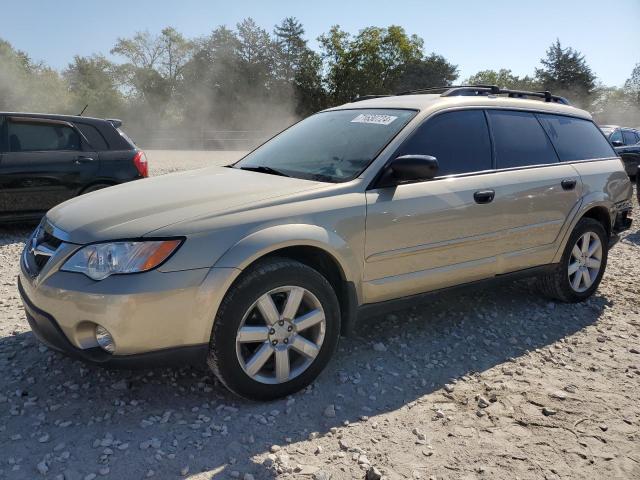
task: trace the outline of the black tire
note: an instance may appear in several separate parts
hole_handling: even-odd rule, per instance
[[[567,243],[561,260],[550,273],[539,277],[538,282],[538,286],[542,294],[546,297],[568,303],[575,303],[583,301],[590,297],[597,289],[605,271],[608,257],[608,237],[604,226],[596,220],[589,218],[582,218],[575,227]],[[602,256],[600,269],[593,283],[589,288],[582,292],[577,292],[571,287],[568,270],[569,262],[571,258],[571,252],[578,239],[587,232],[595,233],[599,238],[602,244]]]
[[[285,258],[270,258],[257,263],[243,272],[226,294],[217,312],[212,330],[207,363],[210,369],[229,390],[242,397],[253,400],[270,400],[282,397],[298,391],[310,384],[320,373],[328,363],[336,348],[340,332],[340,310],[338,300],[334,291],[327,279],[314,269],[297,261]],[[253,379],[242,368],[236,352],[236,336],[244,315],[261,296],[274,289],[288,285],[303,287],[316,296],[323,308],[326,321],[324,339],[318,354],[305,371],[287,382],[274,384],[266,384]]]
[[[79,194],[81,195],[99,190],[112,186],[111,184],[96,184],[88,187]]]

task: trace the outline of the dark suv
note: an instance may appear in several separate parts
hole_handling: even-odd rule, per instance
[[[147,177],[148,167],[146,156],[119,128],[122,123],[118,120],[108,120],[76,116],[0,112],[0,222],[37,219],[54,206],[75,196],[116,184]]]
[[[607,137],[620,157],[622,158],[627,174],[632,177],[637,175],[640,158],[640,131],[633,128],[621,127],[613,125],[603,125],[599,127]]]

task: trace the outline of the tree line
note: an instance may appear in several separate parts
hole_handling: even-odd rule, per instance
[[[607,87],[599,82],[581,53],[556,41],[546,50],[532,75],[518,76],[508,69],[481,71],[466,79],[459,79],[458,67],[439,54],[426,52],[423,38],[408,34],[401,26],[367,27],[353,35],[336,25],[318,38],[319,51],[310,48],[303,26],[297,19],[288,17],[268,32],[249,17],[232,28],[220,26],[204,37],[189,39],[170,26],[158,33],[140,32],[129,38],[119,38],[109,53],[119,61],[112,61],[101,54],[78,56],[61,72],[31,58],[5,41],[0,40],[0,110],[77,113],[87,105],[86,115],[123,118],[131,130],[185,129],[232,130],[274,130],[319,110],[349,101],[360,95],[385,94],[456,83],[490,84],[528,90],[548,90],[567,97],[575,104],[591,111],[600,122],[640,125],[640,63],[636,65],[623,88]]]

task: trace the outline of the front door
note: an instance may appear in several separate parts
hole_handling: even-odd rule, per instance
[[[492,153],[487,122],[483,109],[444,112],[428,120],[402,145],[396,155],[416,154],[436,156],[439,163],[439,173],[436,179],[389,188],[379,188],[366,192],[367,206],[364,291],[365,302],[370,303],[418,293],[493,276],[496,270],[495,218],[497,211],[489,178],[492,171]]]

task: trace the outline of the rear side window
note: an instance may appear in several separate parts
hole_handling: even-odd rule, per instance
[[[82,123],[75,123],[76,126],[82,133],[85,136],[92,148],[96,150],[101,151],[108,150],[108,146],[104,138],[97,128],[91,125]]]
[[[639,142],[636,136],[635,132],[634,132],[630,130],[624,130],[622,133],[625,145],[633,145]]]
[[[118,128],[117,130],[121,137],[133,147],[135,148],[135,143],[122,129]]]
[[[554,163],[559,161],[552,145],[540,124],[532,113],[527,112],[500,110],[488,110],[489,118],[493,136],[496,160],[496,168],[500,169]]]
[[[552,141],[557,151],[561,161],[574,161],[615,157],[616,154],[611,145],[595,124],[588,120],[573,117],[549,114],[539,114],[537,115]]]
[[[433,156],[437,158],[439,165],[439,171],[438,176],[442,176],[488,170],[492,168],[491,149],[488,128],[484,114],[482,110],[468,110],[440,114],[426,121],[400,148],[398,155],[416,154]]]
[[[14,152],[43,151],[68,150],[80,150],[80,137],[76,131],[66,125],[42,122],[16,121],[9,120],[7,127],[8,133],[9,151]]]
[[[613,142],[623,142],[623,140],[621,130],[618,129],[613,132],[614,133],[610,136],[610,140],[613,144]]]

